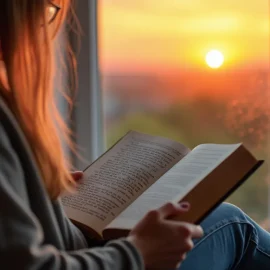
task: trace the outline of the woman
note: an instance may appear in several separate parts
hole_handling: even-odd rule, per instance
[[[53,38],[61,25],[69,7],[69,0],[50,1],[44,0],[0,0],[0,11],[0,143],[0,261],[1,269],[156,269],[208,269],[269,269],[270,261],[270,235],[234,206],[225,204],[218,209],[202,224],[204,235],[201,227],[181,222],[173,222],[165,219],[169,216],[175,214],[179,215],[189,209],[187,202],[177,205],[167,204],[156,210],[150,212],[133,230],[127,238],[109,242],[99,247],[93,242],[85,237],[79,229],[72,224],[64,214],[59,198],[62,193],[74,189],[76,180],[81,177],[81,173],[69,174],[56,130],[68,135],[53,105],[52,98],[53,59],[51,55],[53,44]],[[193,249],[185,259],[186,253]]]

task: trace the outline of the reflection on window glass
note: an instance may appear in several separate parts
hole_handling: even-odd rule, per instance
[[[179,1],[145,0],[128,1],[124,0],[101,0],[99,4],[99,47],[107,140],[107,147],[111,146],[117,139],[131,129],[155,135],[165,136],[183,143],[191,148],[199,144],[207,142],[225,143],[244,142],[259,159],[268,159],[268,144],[270,109],[268,102],[269,82],[269,14],[268,1],[243,0],[239,1],[231,0],[183,0]],[[239,206],[265,227],[270,227],[267,217],[269,174],[266,165],[228,200]]]

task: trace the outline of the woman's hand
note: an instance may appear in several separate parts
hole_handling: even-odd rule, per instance
[[[81,171],[74,171],[76,172],[71,172],[71,175],[73,179],[76,183],[78,183],[82,180],[83,176],[83,172]]]
[[[166,219],[169,217],[175,215],[179,215],[189,210],[189,203],[184,203],[176,204],[168,203],[158,209],[150,211],[137,225],[131,232],[127,239],[141,252],[145,265],[146,269],[176,269],[186,257],[186,253],[193,248],[192,238],[199,238],[203,236],[203,231],[201,227],[187,223]]]

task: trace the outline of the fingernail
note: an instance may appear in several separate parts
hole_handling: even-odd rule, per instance
[[[75,172],[74,176],[75,180],[81,180],[83,176],[83,172],[79,171]]]
[[[178,204],[181,206],[181,207],[186,209],[190,207],[190,204],[187,202],[182,202]]]

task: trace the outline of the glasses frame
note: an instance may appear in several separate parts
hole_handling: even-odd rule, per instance
[[[48,22],[48,24],[54,23],[53,22],[57,16],[59,12],[61,9],[61,7],[54,3],[50,2],[49,1],[49,6],[51,6],[55,8],[56,10],[55,14],[53,16]]]

